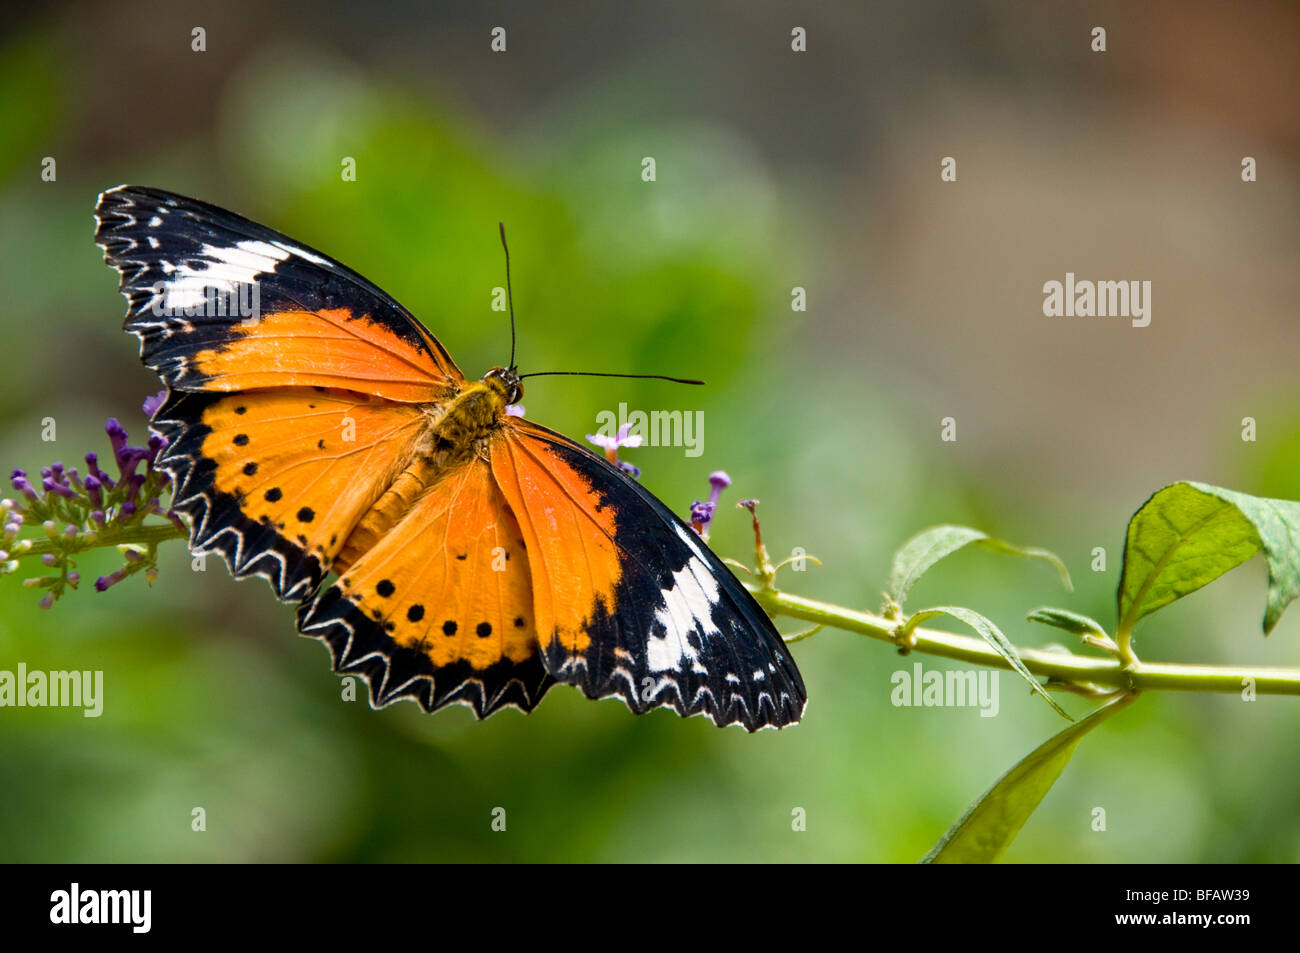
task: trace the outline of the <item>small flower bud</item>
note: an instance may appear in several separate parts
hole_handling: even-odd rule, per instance
[[[66,486],[56,481],[53,476],[47,476],[42,478],[42,487],[48,493],[52,492],[57,494],[66,498],[75,498],[75,494]]]
[[[167,394],[167,389],[162,389],[158,393],[147,396],[142,403],[142,411],[146,417],[152,418],[165,401]]]
[[[97,509],[102,509],[103,503],[102,483],[98,478],[93,475],[88,475],[84,482],[86,493],[93,507]]]

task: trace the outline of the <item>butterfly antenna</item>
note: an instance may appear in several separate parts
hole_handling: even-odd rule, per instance
[[[574,371],[548,371],[519,375],[520,380],[528,377],[561,375],[570,376],[589,376],[640,379],[656,379],[690,385],[703,385],[705,381],[652,374],[632,374]],[[509,252],[503,222],[499,222],[499,230],[505,258],[508,303],[511,327],[511,357],[509,366],[512,371],[516,369],[515,356],[516,335],[510,274]]]
[[[499,222],[499,230],[505,257],[505,263],[508,303],[511,328],[511,353],[509,366],[512,371],[516,368],[515,359],[515,346],[516,342],[515,323],[510,276],[510,269],[509,252],[503,222]]]
[[[550,371],[546,372],[536,372],[520,375],[520,379],[538,376],[553,376],[557,375],[574,376],[588,376],[639,379],[655,379],[690,385],[704,385],[705,381],[693,379],[687,379],[663,375],[572,371]]]

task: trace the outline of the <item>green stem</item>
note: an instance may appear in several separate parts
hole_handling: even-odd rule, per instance
[[[1017,648],[1020,658],[1032,673],[1072,685],[1095,685],[1127,690],[1161,690],[1241,693],[1244,679],[1252,679],[1257,694],[1300,695],[1300,669],[1236,666],[1199,665],[1138,661],[1126,666],[1116,659],[1098,659],[1063,651]],[[898,623],[879,616],[793,595],[751,583],[743,583],[770,615],[790,617],[853,632],[896,645]],[[911,650],[988,667],[1010,670],[1010,664],[986,642],[976,638],[918,627],[910,630]]]
[[[127,544],[156,545],[171,539],[184,539],[188,536],[171,522],[159,524],[139,524],[117,529],[99,531],[93,539],[83,541],[73,550],[78,553],[95,549]],[[31,538],[31,547],[21,552],[14,552],[15,557],[22,558],[67,550],[67,543],[46,538]]]

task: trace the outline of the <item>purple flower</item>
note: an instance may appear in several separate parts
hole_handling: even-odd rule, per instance
[[[106,576],[101,576],[96,579],[94,586],[95,590],[99,592],[103,592],[123,579],[127,576],[127,571],[124,567]]]
[[[60,483],[56,482],[54,476],[44,476],[42,480],[42,487],[47,492],[53,492],[68,499],[75,499],[76,495],[70,488]]]
[[[31,502],[36,502],[38,497],[33,487],[27,478],[26,472],[20,469],[14,469],[10,479],[15,490],[21,493]]]
[[[642,435],[630,433],[630,424],[625,424],[619,428],[616,435],[612,437],[603,434],[587,435],[586,439],[594,445],[604,448],[608,452],[616,452],[619,448],[624,446],[634,448],[641,446],[643,439]]]
[[[85,478],[84,484],[86,493],[94,508],[102,510],[103,502],[102,484],[95,476],[90,475]]]
[[[613,437],[602,434],[587,435],[586,439],[593,445],[604,448],[606,458],[609,462],[634,478],[638,478],[641,472],[639,468],[622,462],[618,458],[618,448],[623,447],[629,447],[633,448],[641,446],[644,438],[639,434],[630,434],[630,424],[624,424]]]
[[[700,532],[699,527],[706,527],[711,521],[715,513],[715,505],[708,502],[695,501],[690,508],[691,520],[692,524],[697,527],[697,532]]]
[[[115,457],[120,467],[124,452],[128,449],[128,436],[127,431],[115,417],[109,417],[106,423],[105,430],[109,437]]]
[[[719,470],[711,474],[709,478],[711,489],[709,498],[706,502],[696,501],[691,506],[691,523],[696,532],[707,542],[710,525],[715,515],[722,490],[730,486],[732,482],[728,474],[724,471]]]
[[[115,484],[109,475],[100,470],[97,463],[97,454],[90,452],[85,455],[88,471],[88,477],[94,477],[103,488],[111,489]]]
[[[522,417],[525,415],[525,407],[521,404],[513,404],[505,406],[505,414],[509,416]]]
[[[138,496],[140,490],[146,481],[146,476],[143,474],[134,473],[129,476],[128,481],[126,500],[126,505],[134,503]]]
[[[57,461],[40,470],[39,485],[35,487],[24,470],[12,470],[11,481],[22,497],[0,503],[0,521],[4,524],[0,539],[5,546],[0,572],[12,572],[18,563],[10,557],[15,548],[19,556],[32,548],[31,540],[15,541],[27,512],[31,524],[39,523],[55,546],[38,557],[45,566],[65,569],[64,574],[26,579],[24,586],[49,590],[40,605],[48,609],[68,586],[76,587],[81,576],[68,571],[68,555],[86,546],[107,545],[97,535],[138,523],[150,515],[164,516],[183,533],[188,529],[174,511],[163,508],[162,497],[170,488],[170,477],[154,465],[169,441],[159,434],[151,434],[145,447],[130,445],[128,432],[116,418],[109,418],[104,426],[119,474],[115,479],[100,469],[97,454],[87,452],[85,476]],[[152,553],[124,549],[125,564],[115,572],[95,579],[94,588],[101,592],[141,570],[151,582],[156,575]],[[145,413],[155,414],[167,395],[165,391],[145,400]]]
[[[147,467],[152,470],[160,451],[167,446],[167,439],[159,434],[154,434],[149,437],[146,459]]]
[[[165,389],[153,395],[146,397],[142,405],[142,409],[146,417],[152,418],[165,401],[167,396],[167,390]]]

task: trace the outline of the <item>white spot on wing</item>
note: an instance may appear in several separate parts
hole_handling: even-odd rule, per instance
[[[276,241],[273,245],[295,256],[303,259],[317,265],[329,267],[330,263],[325,259],[309,252],[302,248],[280,241]]]
[[[674,524],[674,528],[677,534],[699,560],[703,561],[705,558],[703,553],[700,548],[697,538],[693,532],[685,530],[681,525]]]
[[[691,644],[688,636],[692,634],[703,636],[721,633],[713,620],[712,609],[719,597],[718,583],[701,560],[693,556],[682,570],[673,572],[673,586],[660,592],[661,604],[655,615],[656,621],[665,629],[662,637],[651,636],[647,641],[647,665],[652,672],[661,672],[679,669],[688,663],[692,671],[702,674],[707,672],[700,659],[698,650]]]
[[[236,243],[234,247],[221,247],[205,244],[200,251],[199,257],[207,264],[207,268],[197,268],[183,262],[175,266],[174,276],[165,285],[162,307],[170,313],[192,307],[201,307],[206,300],[205,289],[212,288],[227,294],[237,293],[240,285],[253,284],[259,275],[274,271],[276,264],[287,259],[290,253],[266,242],[247,240]]]

